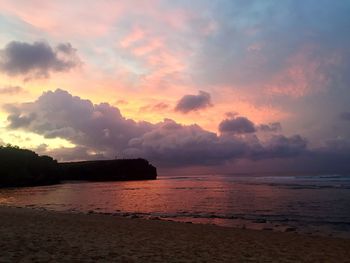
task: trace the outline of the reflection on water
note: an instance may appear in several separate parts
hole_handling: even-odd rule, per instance
[[[58,185],[37,187],[0,190],[0,203],[9,205],[37,207],[61,211],[97,212],[146,217],[155,217],[180,221],[190,221],[196,223],[212,223],[220,225],[261,229],[269,229],[285,231],[297,231],[307,233],[350,237],[350,177],[344,176],[306,176],[302,177],[270,176],[216,176],[161,177],[154,181],[102,182],[95,183],[83,182],[76,183],[72,182]]]

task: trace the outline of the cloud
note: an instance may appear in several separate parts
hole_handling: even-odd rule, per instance
[[[346,33],[350,23],[347,18],[350,7],[349,2],[343,2],[336,6],[330,1],[322,1],[316,6],[314,0],[305,0],[301,6],[297,1],[284,1],[276,4],[272,1],[264,3],[258,0],[251,1],[226,1],[214,3],[210,6],[213,19],[217,22],[219,30],[205,41],[197,57],[197,62],[194,66],[198,74],[198,78],[205,83],[216,84],[228,84],[234,87],[240,85],[261,87],[268,83],[283,71],[283,73],[274,84],[279,86],[278,92],[282,92],[283,87],[287,88],[285,92],[294,96],[305,93],[312,94],[308,90],[314,88],[318,91],[320,85],[331,85],[348,82],[349,78],[346,73],[349,69],[349,53],[347,47],[350,42],[350,37]],[[298,85],[302,84],[301,90],[296,90]],[[302,52],[304,60],[298,59]]]
[[[243,158],[256,159],[287,157],[300,154],[306,148],[306,141],[299,136],[286,137],[281,135],[274,137],[267,141],[261,141],[254,135],[249,137],[235,136],[245,132],[251,132],[254,127],[249,120],[243,117],[234,118],[233,124],[229,122],[229,132],[233,132],[232,136],[222,136],[204,129],[197,125],[183,125],[169,119],[153,124],[146,122],[139,122],[123,117],[118,108],[112,106],[106,103],[94,104],[90,101],[70,94],[66,91],[59,89],[53,92],[49,91],[44,93],[34,102],[10,105],[6,105],[5,109],[8,113],[8,129],[22,129],[42,135],[47,138],[64,138],[77,146],[73,148],[61,148],[50,150],[46,152],[61,160],[76,160],[98,158],[112,158],[116,156],[127,157],[144,157],[157,164],[165,166],[210,165],[218,164]]]
[[[102,153],[97,153],[92,151],[88,148],[83,146],[78,146],[70,148],[66,147],[63,147],[51,150],[47,150],[43,149],[44,150],[40,153],[51,156],[55,156],[55,159],[62,162],[68,161],[72,161],[93,160],[101,160],[106,159],[106,156]]]
[[[273,123],[265,124],[261,124],[257,126],[257,130],[264,132],[280,132],[282,129],[282,127],[280,123],[279,122],[275,122]]]
[[[51,72],[59,72],[68,71],[81,63],[77,55],[77,51],[68,43],[62,43],[53,48],[47,42],[35,42],[32,44],[24,42],[12,41],[7,44],[0,52],[0,71],[8,75],[13,76],[40,77],[48,78]]]
[[[175,108],[175,111],[178,111],[183,113],[187,113],[191,111],[195,111],[199,110],[204,109],[211,106],[211,97],[209,93],[203,91],[199,91],[198,95],[186,95],[181,98],[178,102]]]
[[[10,114],[7,119],[10,123],[9,128],[13,129],[22,128],[29,126],[36,117],[36,115],[35,113],[31,113],[27,115],[25,115],[13,113],[14,114]]]
[[[287,137],[283,135],[276,135],[266,142],[264,146],[264,150],[260,153],[253,153],[253,156],[258,156],[264,159],[268,158],[279,158],[292,157],[297,156],[305,152],[307,148],[307,141],[299,135],[294,135],[290,137]]]
[[[244,138],[236,136],[221,136],[203,129],[197,125],[181,125],[172,120],[167,119],[162,122],[157,124],[152,130],[142,135],[141,137],[132,139],[124,153],[127,157],[143,156],[151,160],[155,160],[163,165],[175,166],[198,165],[215,165],[242,159],[257,160],[275,158],[290,158],[302,154],[306,151],[307,141],[299,135],[288,137],[282,135],[276,136],[272,136],[268,141],[261,141],[255,136],[248,138]]]
[[[40,154],[43,152],[45,153],[47,151],[48,145],[44,143],[43,143],[39,145],[33,150],[36,152]]]
[[[340,117],[341,119],[346,121],[350,121],[350,112],[342,112],[340,115]]]
[[[158,112],[163,111],[169,108],[169,105],[168,104],[163,102],[159,102],[159,103],[147,105],[140,107],[139,111],[141,112],[146,111],[153,111]]]
[[[223,120],[219,125],[219,130],[221,133],[240,134],[252,133],[256,132],[255,124],[248,119],[244,117],[234,117],[232,118]]]
[[[90,101],[73,96],[66,91],[59,90],[46,92],[35,101],[31,103],[25,103],[18,105],[6,105],[5,108],[9,114],[8,116],[9,128],[14,129],[22,128],[42,135],[48,138],[53,138],[57,137],[64,138],[78,145],[82,145],[100,151],[105,151],[117,149],[121,149],[126,146],[129,140],[146,132],[151,129],[151,124],[144,122],[137,122],[123,117],[118,108],[112,106],[107,103],[103,103],[95,105]]]
[[[323,153],[332,153],[334,154],[339,153],[337,154],[345,153],[349,154],[350,152],[350,139],[348,138],[341,137],[337,137],[335,138],[331,138],[327,140],[325,140],[323,144],[318,150],[318,152]]]
[[[18,86],[6,86],[2,88],[0,88],[0,94],[3,94],[12,95],[20,93],[24,91],[22,87]]]
[[[128,101],[123,99],[120,99],[115,102],[117,105],[127,105],[128,103]]]
[[[181,125],[170,119],[165,119],[164,121],[155,125],[152,130],[137,138],[130,140],[128,147],[124,152],[128,156],[144,156],[152,160],[156,160],[162,164],[175,166],[192,165],[202,165],[217,164],[234,158],[244,157],[247,147],[244,142],[238,139],[227,139],[219,137],[214,133],[207,131],[196,125]]]
[[[241,117],[236,113],[226,113],[227,119],[223,120],[219,125],[219,131],[223,134],[249,134],[257,132],[272,133],[282,132],[282,127],[280,123],[278,122],[271,123],[267,124],[263,124],[257,125],[245,117]]]

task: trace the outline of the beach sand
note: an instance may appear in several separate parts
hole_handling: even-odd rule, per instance
[[[280,233],[269,231],[259,231],[229,228],[209,225],[191,224],[153,220],[122,218],[109,215],[63,213],[21,208],[0,207],[0,262],[129,262],[350,262],[350,239],[305,236],[294,233]]]

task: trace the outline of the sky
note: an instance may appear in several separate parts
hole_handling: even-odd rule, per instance
[[[287,171],[343,172],[350,171],[350,33],[350,0],[195,0],[191,1],[179,0],[78,0],[74,1],[0,0],[0,144],[10,143],[52,156],[60,161],[118,158],[146,158],[162,169],[188,169],[213,172],[264,171]]]

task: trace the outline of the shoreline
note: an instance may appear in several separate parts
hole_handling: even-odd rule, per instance
[[[267,231],[280,233],[284,233],[288,232],[302,235],[318,237],[332,237],[346,239],[350,240],[350,232],[343,230],[332,230],[328,227],[324,225],[323,226],[319,225],[298,226],[297,224],[287,224],[284,222],[275,222],[265,218],[248,219],[241,217],[221,216],[209,215],[205,217],[196,216],[192,217],[187,217],[183,214],[182,216],[174,216],[162,214],[157,214],[137,212],[124,212],[120,210],[111,211],[105,211],[98,209],[83,210],[74,208],[64,209],[59,209],[42,206],[38,206],[33,204],[27,205],[20,205],[1,203],[0,207],[19,208],[60,213],[90,215],[92,214],[109,216],[121,218],[167,221],[172,222],[191,224],[212,225],[228,228],[256,230],[257,231]]]
[[[322,261],[327,262],[347,262],[350,257],[350,240],[346,239],[330,237],[308,236],[300,234],[233,228],[202,224],[191,224],[158,220],[136,219],[94,213],[90,214],[48,211],[49,210],[0,206],[0,246],[2,250],[0,257],[0,262],[11,262],[23,260],[44,262],[51,261],[63,261],[76,262],[80,261],[137,262],[210,262],[274,261],[285,262],[295,261],[304,262]]]

